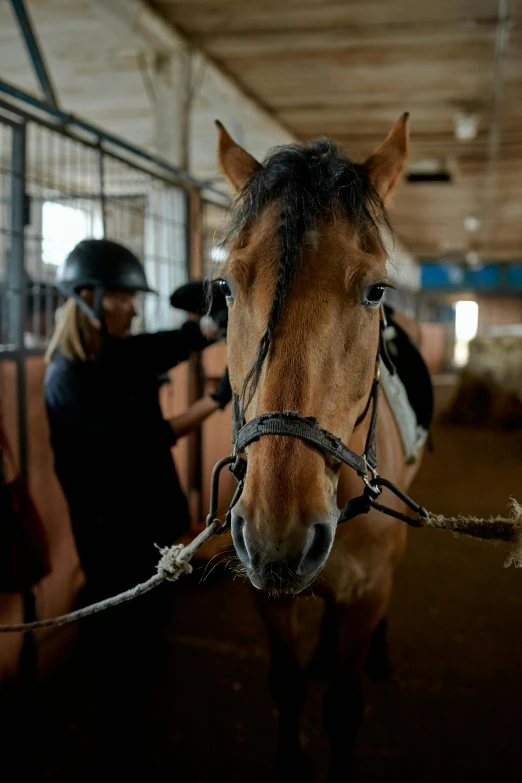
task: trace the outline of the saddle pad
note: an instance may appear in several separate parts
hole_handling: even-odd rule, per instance
[[[399,377],[405,389],[409,402],[415,413],[418,424],[428,431],[432,423],[434,407],[433,388],[430,374],[426,364],[417,346],[406,332],[394,319],[394,310],[388,305],[384,306],[389,330],[385,337],[389,355],[396,368]]]
[[[383,361],[380,359],[380,379],[381,387],[395,419],[400,435],[407,464],[414,463],[419,449],[426,441],[428,437],[428,431],[418,424],[415,413],[408,399],[405,388],[397,373],[391,374]]]
[[[398,427],[407,463],[411,464],[415,461],[419,448],[427,441],[433,414],[433,389],[430,374],[418,349],[409,336],[396,322],[393,317],[393,309],[386,305],[386,314],[388,325],[384,333],[388,354],[396,369],[396,373],[392,374],[381,359],[380,361],[381,385]]]

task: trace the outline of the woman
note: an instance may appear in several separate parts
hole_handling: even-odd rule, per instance
[[[197,321],[188,321],[176,330],[129,336],[129,330],[136,313],[137,292],[150,292],[142,265],[129,249],[108,240],[83,240],[73,249],[61,270],[58,286],[68,298],[47,352],[48,367],[44,387],[56,472],[68,501],[73,531],[81,564],[91,586],[97,585],[99,595],[128,587],[152,575],[159,555],[155,545],[168,545],[188,529],[190,518],[186,499],[182,491],[170,450],[178,438],[194,430],[203,420],[230,401],[231,395],[227,372],[214,393],[199,400],[177,417],[164,421],[158,399],[159,375],[210,344]]]
[[[81,603],[92,602],[132,586],[153,576],[159,556],[156,546],[169,545],[190,526],[189,512],[171,454],[171,447],[219,408],[223,409],[232,397],[227,371],[214,393],[199,400],[178,416],[164,421],[158,398],[161,374],[210,344],[211,339],[203,334],[198,321],[188,321],[178,330],[128,336],[135,313],[137,293],[150,291],[142,265],[129,249],[109,240],[83,240],[71,252],[60,271],[58,286],[67,298],[47,353],[48,364],[44,388],[56,471],[68,503],[74,537],[87,584]],[[145,728],[147,695],[152,687],[169,607],[170,586],[164,585],[124,605],[83,621],[83,654],[104,688],[103,718],[106,731],[106,749],[119,771],[124,758],[134,772],[144,763],[140,750]]]

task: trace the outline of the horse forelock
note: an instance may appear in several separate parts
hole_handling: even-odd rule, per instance
[[[318,224],[343,218],[352,226],[362,244],[371,237],[371,244],[384,248],[379,227],[383,223],[390,228],[383,203],[373,186],[364,166],[350,161],[331,140],[322,138],[305,145],[293,144],[277,148],[270,153],[261,166],[250,178],[236,199],[229,228],[224,244],[235,242],[246,245],[270,205],[276,202],[279,210],[268,210],[275,225],[273,235],[279,246],[279,261],[274,295],[265,332],[259,344],[255,360],[245,379],[242,392],[245,408],[249,404],[256,390],[265,360],[269,360],[275,329],[284,306],[305,248],[318,249],[322,240]]]

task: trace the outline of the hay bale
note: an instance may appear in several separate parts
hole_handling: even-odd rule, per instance
[[[462,373],[453,399],[444,415],[444,420],[457,424],[508,429],[522,428],[522,336],[511,334],[485,335],[477,337],[470,343],[470,354],[468,366]]]
[[[459,425],[476,426],[486,426],[491,416],[492,401],[496,391],[494,384],[490,381],[465,371],[461,375],[453,398],[448,408],[443,415],[443,421]]]

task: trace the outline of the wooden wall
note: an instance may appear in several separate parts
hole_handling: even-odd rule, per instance
[[[29,445],[29,475],[31,492],[44,522],[51,544],[52,573],[40,583],[36,590],[38,617],[51,617],[68,611],[83,580],[71,532],[67,506],[53,468],[53,457],[49,442],[49,434],[43,399],[43,381],[46,367],[42,358],[26,360]],[[41,670],[46,671],[61,660],[75,636],[74,626],[39,633],[37,637]],[[0,362],[0,385],[2,406],[10,439],[15,447],[17,440],[16,385],[16,365],[11,362]],[[172,384],[162,387],[161,400],[165,416],[174,416],[187,406],[187,367],[182,365],[170,372]],[[21,647],[21,635],[2,634],[0,638],[0,681],[15,672]],[[22,609],[20,595],[0,595],[0,624],[22,621]],[[187,443],[182,440],[173,450],[183,489],[187,488]],[[210,434],[207,439],[212,456],[219,451],[219,441]],[[226,430],[226,412],[220,422],[221,434]],[[203,503],[208,506],[208,491]]]

